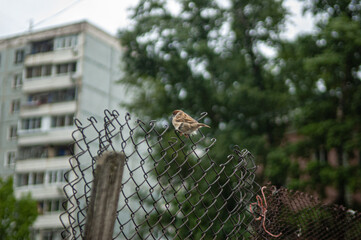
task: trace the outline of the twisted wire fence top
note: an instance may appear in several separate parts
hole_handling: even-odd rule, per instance
[[[268,187],[265,193],[265,199],[267,199],[267,213],[264,227],[256,221],[251,224],[256,233],[254,234],[253,239],[264,239],[265,235],[269,239],[287,239],[291,240],[295,239],[320,240],[338,239],[351,240],[361,240],[361,213],[347,209],[341,206],[333,205],[326,205],[311,195],[298,191],[294,191],[283,188]],[[278,237],[271,236],[267,231],[277,234]]]
[[[161,126],[157,121],[151,121],[147,124],[140,120],[133,120],[128,113],[123,117],[116,111],[105,110],[102,123],[91,116],[85,124],[76,119],[75,124],[77,128],[72,135],[76,147],[73,155],[69,160],[71,168],[65,176],[67,183],[63,189],[67,199],[63,206],[67,210],[59,217],[65,229],[62,233],[62,238],[83,239],[87,214],[97,157],[101,155],[106,151],[117,151],[125,153],[126,159],[114,233],[113,239],[247,239],[251,236],[256,236],[249,228],[253,218],[247,208],[261,188],[254,180],[256,167],[251,153],[236,146],[228,157],[224,159],[216,159],[211,149],[216,143],[216,139],[207,138],[200,130],[196,136],[188,138],[180,137],[177,132],[167,126]],[[203,112],[198,120],[204,118],[207,114]]]

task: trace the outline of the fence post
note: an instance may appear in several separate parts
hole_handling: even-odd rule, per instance
[[[125,160],[125,156],[124,153],[110,152],[103,155],[97,159],[95,172],[95,176],[92,187],[91,197],[87,213],[87,220],[85,230],[85,240],[96,240],[100,239],[105,240],[111,240],[117,215],[117,207],[122,184],[122,178]]]

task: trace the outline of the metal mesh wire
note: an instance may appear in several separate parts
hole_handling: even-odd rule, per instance
[[[343,207],[335,205],[324,205],[316,198],[310,195],[297,191],[292,191],[285,188],[276,189],[275,187],[268,187],[265,191],[265,196],[267,203],[267,210],[265,224],[265,228],[257,221],[252,223],[255,233],[253,239],[264,239],[265,235],[269,239],[281,239],[329,240],[333,239],[356,240],[361,239],[361,214],[351,210],[348,210]],[[269,231],[272,234],[276,235],[280,234],[280,237],[273,237],[265,231]],[[264,206],[264,198],[263,203]]]
[[[99,122],[92,116],[85,124],[75,119],[76,130],[72,134],[75,146],[75,152],[69,161],[71,168],[65,175],[67,183],[64,189],[67,200],[63,205],[65,212],[59,217],[65,229],[62,233],[63,239],[83,239],[97,157],[108,151],[116,151],[125,153],[126,159],[113,239],[305,239],[309,240],[344,239],[350,240],[361,239],[361,214],[336,206],[327,206],[311,196],[300,192],[295,192],[282,188],[267,187],[264,192],[255,181],[256,166],[252,154],[246,150],[241,150],[236,145],[227,159],[217,159],[212,152],[212,148],[216,143],[216,139],[208,139],[200,130],[198,135],[189,138],[181,137],[167,126],[162,126],[154,120],[146,124],[140,120],[133,121],[128,113],[123,117],[116,111],[105,110],[103,122]],[[198,120],[204,118],[207,114],[202,114]]]
[[[256,167],[253,156],[246,150],[241,150],[236,146],[231,154],[225,159],[214,159],[211,150],[217,140],[206,137],[201,133],[189,138],[181,137],[167,126],[161,126],[153,120],[147,124],[139,120],[133,121],[128,113],[123,120],[117,111],[111,111],[105,110],[104,121],[100,123],[93,117],[89,118],[87,124],[83,124],[79,120],[75,120],[76,129],[73,133],[73,137],[76,148],[75,152],[70,160],[71,169],[66,175],[67,184],[64,188],[67,200],[63,205],[67,210],[59,217],[65,229],[62,233],[62,238],[80,239],[84,238],[87,208],[89,204],[91,189],[97,157],[106,151],[119,151],[124,152],[126,159],[116,225],[114,231],[113,239],[246,239],[253,234],[248,230],[253,218],[247,208],[261,188],[254,180]],[[198,121],[207,115],[203,113]]]

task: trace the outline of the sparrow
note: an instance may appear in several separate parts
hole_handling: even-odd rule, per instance
[[[184,135],[188,138],[190,134],[195,134],[198,129],[202,127],[206,127],[210,128],[211,127],[205,124],[201,123],[200,123],[181,110],[177,110],[173,111],[173,116],[172,123],[175,128],[180,134],[180,135]]]

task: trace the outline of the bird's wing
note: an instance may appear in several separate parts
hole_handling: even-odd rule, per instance
[[[182,133],[189,134],[196,130],[198,129],[196,128],[198,128],[196,123],[190,124],[192,123],[182,122],[184,123],[180,123],[182,124],[180,125],[178,130],[182,132]]]
[[[185,113],[181,114],[180,113],[177,117],[177,120],[187,123],[191,123],[190,124],[194,123],[198,123],[198,122],[187,114]]]

